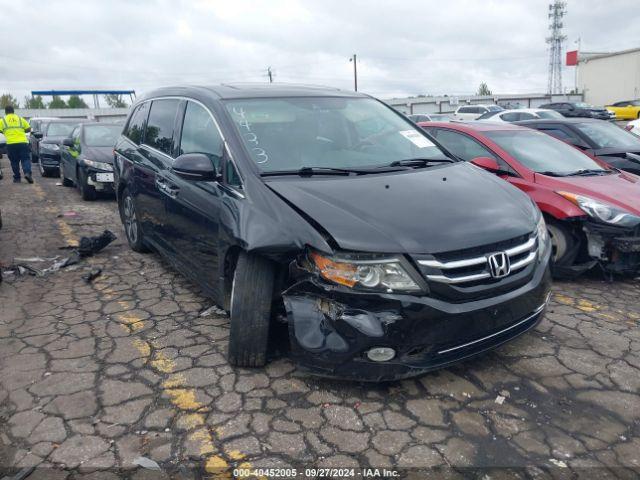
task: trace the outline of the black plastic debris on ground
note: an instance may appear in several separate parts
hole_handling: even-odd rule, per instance
[[[82,237],[77,251],[82,258],[94,255],[103,249],[117,238],[115,234],[109,230],[105,230],[101,235],[93,237]]]
[[[82,276],[86,283],[90,283],[102,273],[102,269],[100,268],[95,268],[93,269],[92,269],[87,273]]]
[[[61,259],[57,257],[50,259],[46,259],[38,257],[26,258],[16,258],[13,264],[4,270],[5,273],[11,273],[15,275],[32,275],[40,277],[70,266],[79,263],[82,258],[90,257],[102,250],[117,238],[115,234],[109,230],[105,230],[101,235],[90,237],[82,237],[78,247],[70,247],[74,249],[69,256]],[[100,268],[92,270],[83,277],[88,284],[101,274]],[[45,261],[53,261],[47,268],[38,268],[34,264],[41,263]]]

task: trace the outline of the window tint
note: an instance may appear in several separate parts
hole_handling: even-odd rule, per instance
[[[135,143],[139,145],[142,141],[147,117],[148,107],[148,103],[145,103],[138,106],[130,118],[128,125],[124,134]]]
[[[211,116],[208,111],[198,104],[193,102],[188,102],[184,117],[180,147],[180,154],[191,153],[202,153],[208,155],[216,167],[217,171],[220,171],[220,163],[223,141]]]
[[[461,107],[458,109],[458,113],[475,113],[474,108],[475,107]]]
[[[225,165],[224,182],[229,185],[238,188],[242,188],[242,184],[241,179],[234,165],[231,161],[227,161]]]
[[[178,110],[179,100],[173,99],[160,99],[152,102],[145,135],[145,144],[169,155],[172,155],[174,127],[176,115]]]
[[[557,128],[540,128],[540,132],[541,131],[554,137],[564,141],[573,138],[573,137],[563,130],[559,128],[555,127]]]
[[[459,158],[466,161],[470,161],[478,157],[489,157],[498,160],[496,156],[486,148],[465,134],[448,130],[440,129],[430,130],[430,133],[450,151]]]

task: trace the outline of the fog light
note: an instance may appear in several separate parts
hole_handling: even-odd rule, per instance
[[[372,361],[379,362],[383,362],[388,361],[394,358],[396,353],[394,349],[385,347],[376,347],[371,349],[367,353],[367,357]]]

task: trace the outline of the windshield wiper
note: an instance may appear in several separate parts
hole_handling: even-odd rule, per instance
[[[605,175],[611,173],[610,171],[603,169],[581,169],[576,171],[567,173],[566,176],[585,176],[598,175],[596,176]]]
[[[548,176],[557,177],[563,177],[568,176],[568,174],[560,172],[548,171],[539,171],[541,172],[536,172],[536,173]]]
[[[303,167],[297,170],[279,170],[263,172],[259,175],[264,176],[273,176],[292,175],[301,176],[326,175],[337,175],[366,174],[381,173],[381,168],[385,171],[396,171],[399,169],[396,169],[385,167],[371,169],[361,168],[346,168],[324,167]]]
[[[397,160],[388,165],[391,167],[402,166],[415,166],[424,167],[429,166],[433,163],[454,163],[454,160],[447,158],[429,159],[431,158],[410,158],[412,159]]]

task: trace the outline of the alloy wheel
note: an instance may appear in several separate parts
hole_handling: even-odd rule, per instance
[[[135,210],[131,196],[127,195],[124,199],[123,212],[125,228],[127,236],[131,243],[136,244],[138,237],[138,227],[136,215]]]

